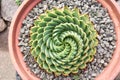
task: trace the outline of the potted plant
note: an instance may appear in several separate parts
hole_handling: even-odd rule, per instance
[[[46,80],[70,80],[74,79],[76,80],[83,79],[88,80],[86,79],[95,80],[93,79],[100,80],[113,80],[120,71],[120,62],[119,60],[120,56],[120,52],[119,48],[120,44],[120,11],[117,9],[119,8],[114,0],[88,0],[90,1],[84,0],[85,1],[79,0],[74,0],[69,1],[63,0],[48,0],[50,1],[45,0],[41,1],[42,0],[25,0],[19,8],[16,13],[12,21],[9,34],[9,49],[11,56],[11,58],[14,64],[16,69],[20,75],[24,80],[37,80],[41,79]]]

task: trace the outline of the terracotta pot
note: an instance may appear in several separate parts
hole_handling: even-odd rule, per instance
[[[29,68],[27,67],[26,66],[25,62],[23,60],[23,55],[22,55],[18,46],[18,38],[20,31],[21,25],[22,27],[22,22],[31,9],[38,3],[41,1],[39,0],[25,0],[19,8],[16,13],[13,19],[10,27],[9,36],[8,43],[9,41],[9,49],[12,61],[16,69],[22,78],[24,80],[40,80],[32,73],[31,73]],[[112,59],[109,64],[104,70],[101,74],[96,77],[96,80],[113,80],[117,75],[120,71],[120,59],[119,61],[120,57],[120,11],[118,10],[119,8],[115,1],[113,0],[98,0],[104,7],[108,9],[110,15],[113,21],[115,26],[116,36],[117,37],[116,48],[114,52],[114,54],[112,58]]]

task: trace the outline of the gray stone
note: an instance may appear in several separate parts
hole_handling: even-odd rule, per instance
[[[20,50],[22,53],[24,51],[24,47],[21,47]]]
[[[24,42],[22,41],[20,41],[18,45],[19,46],[24,46]]]
[[[93,18],[90,18],[91,21],[95,23],[97,21]]]
[[[37,66],[37,64],[34,64],[33,67],[36,68]]]
[[[40,78],[44,78],[45,76],[45,72],[41,72],[41,74]]]
[[[104,31],[103,29],[100,29],[100,32],[101,34],[105,32]]]
[[[112,45],[114,46],[115,44],[116,43],[112,41],[111,44]]]
[[[92,76],[96,76],[96,73],[92,73]]]
[[[109,37],[109,41],[112,41],[113,39],[113,37]]]
[[[24,61],[27,61],[26,57],[29,55],[25,55],[23,58]]]
[[[24,41],[24,42],[28,42],[29,40],[27,37]]]
[[[104,60],[101,60],[102,65],[104,62]]]
[[[41,71],[40,70],[36,68],[34,72],[36,74],[37,74]]]
[[[62,80],[73,80],[69,77],[67,77]],[[77,79],[76,78],[76,80],[77,80]]]
[[[107,66],[108,63],[107,64],[105,61],[104,66]]]
[[[44,5],[43,8],[43,10],[46,10],[47,9],[47,5]]]
[[[1,15],[3,18],[4,19],[7,21],[11,21],[13,16],[14,16],[15,13],[18,7],[16,3],[15,4],[15,0],[1,0]]]
[[[99,12],[98,14],[97,12],[97,17],[102,17],[103,16],[101,12]]]
[[[52,80],[54,77],[55,76],[51,74],[50,76],[49,74],[49,78]]]
[[[23,34],[22,37],[24,40],[26,38],[25,34]]]
[[[28,45],[28,43],[25,43],[24,46],[27,47]]]
[[[54,78],[53,80],[60,80],[58,78]]]
[[[0,18],[0,33],[1,31],[2,33],[3,29],[4,31],[7,26],[4,21],[4,20]]]
[[[105,43],[104,43],[106,47],[109,47],[109,42],[105,41]]]
[[[23,38],[19,37],[18,40],[21,41],[22,39]]]

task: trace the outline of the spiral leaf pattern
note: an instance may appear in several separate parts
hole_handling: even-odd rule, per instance
[[[30,39],[31,53],[34,57],[37,63],[39,64],[40,68],[44,70],[49,73],[53,73],[57,76],[62,75],[67,76],[71,73],[78,73],[79,69],[83,69],[87,66],[86,63],[92,61],[96,52],[96,47],[98,43],[98,40],[96,39],[97,35],[97,33],[95,29],[94,30],[94,26],[92,23],[89,19],[89,16],[86,14],[80,14],[80,12],[78,8],[75,8],[72,10],[65,6],[65,7],[61,9],[53,8],[52,10],[48,10],[44,13],[39,16],[38,19],[35,20],[34,25],[30,30]]]

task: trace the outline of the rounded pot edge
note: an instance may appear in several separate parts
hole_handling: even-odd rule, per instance
[[[120,71],[120,60],[119,62],[120,56],[120,48],[119,50],[120,46],[120,13],[118,4],[114,1],[116,0],[108,0],[110,1],[106,0],[97,0],[101,3],[102,3],[103,6],[108,9],[108,11],[113,21],[115,26],[116,38],[116,47],[114,51],[113,56],[110,62],[106,68],[105,68],[101,74],[96,77],[96,80],[114,80],[114,79],[118,74]]]
[[[22,27],[22,22],[31,9],[38,3],[42,0],[25,0],[20,6],[16,12],[12,20],[10,27],[8,39],[8,45],[11,58],[12,62],[13,63],[15,68],[20,75],[22,79],[27,80],[40,80],[40,79],[36,77],[33,73],[32,74],[29,68],[28,69],[24,61],[23,60],[23,56],[20,52],[20,50],[18,46],[18,38],[20,31],[21,25]]]

